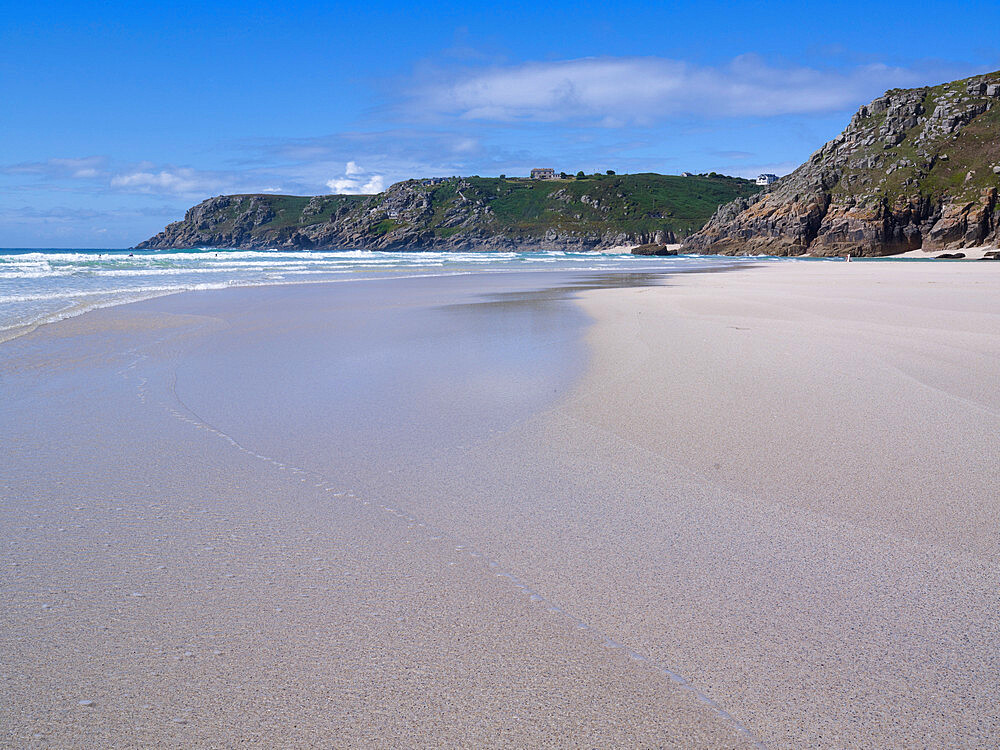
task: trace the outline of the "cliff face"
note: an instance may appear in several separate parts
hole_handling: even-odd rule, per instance
[[[997,191],[1000,186],[1000,72],[927,88],[890,91],[859,110],[843,132],[816,152],[807,162],[762,193],[722,206],[704,227],[685,241],[683,251],[700,253],[840,256],[844,255],[883,256],[915,249],[946,250],[1000,242],[1000,210],[997,205]]]
[[[214,197],[188,210],[186,217],[137,247],[152,249],[204,247],[317,249],[336,248],[383,250],[484,250],[543,249],[579,250],[654,242],[673,242],[700,228],[716,208],[738,196],[752,195],[759,189],[747,180],[718,176],[679,177],[649,174],[619,176],[598,174],[584,179],[545,181],[470,177],[439,180],[411,180],[395,184],[383,193],[371,196],[316,196],[238,195]]]

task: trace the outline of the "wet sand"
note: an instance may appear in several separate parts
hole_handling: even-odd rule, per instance
[[[589,289],[582,277],[415,280],[178,295],[62,321],[0,347],[4,453],[0,475],[0,744],[15,747],[255,746],[996,747],[1000,696],[1000,477],[994,460],[1000,445],[1000,273],[985,265],[802,262],[669,277],[664,284]]]

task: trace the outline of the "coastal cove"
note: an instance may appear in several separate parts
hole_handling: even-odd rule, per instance
[[[0,152],[0,750],[1000,750],[1000,40],[1000,4],[781,3],[247,3],[243,2],[91,3],[13,3],[0,14],[5,112]]]
[[[193,291],[87,312],[0,344],[4,452],[0,483],[0,638],[6,676],[0,684],[0,741],[17,746],[347,746],[392,745],[741,747],[987,745],[997,736],[1000,512],[993,457],[1000,446],[998,265],[977,263],[744,261],[739,268],[721,262],[716,273],[561,270],[375,279]]]

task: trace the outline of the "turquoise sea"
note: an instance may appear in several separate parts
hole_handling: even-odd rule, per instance
[[[203,290],[229,287],[316,282],[334,282],[387,277],[468,274],[542,270],[641,271],[694,270],[761,260],[698,256],[640,257],[628,254],[585,252],[488,252],[242,251],[206,248],[190,250],[148,251],[95,249],[0,249],[0,340],[24,327],[68,317],[90,310],[187,290]]]

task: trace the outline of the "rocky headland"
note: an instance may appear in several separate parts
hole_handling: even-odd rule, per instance
[[[554,180],[464,177],[411,180],[397,183],[376,196],[330,195],[307,197],[262,194],[217,196],[190,208],[183,219],[136,247],[143,249],[214,247],[252,249],[486,250],[588,250],[637,245],[674,243],[702,227],[719,205],[760,190],[751,181],[714,174],[684,177],[653,174],[617,175],[598,174],[582,177]]]
[[[1000,180],[1000,76],[998,72],[931,87],[891,90],[857,111],[847,128],[797,169],[759,194],[738,198],[718,210],[705,227],[684,240],[682,252],[740,255],[748,254],[836,256],[885,256],[914,250],[945,251],[1000,243],[1000,209],[996,203]]]

